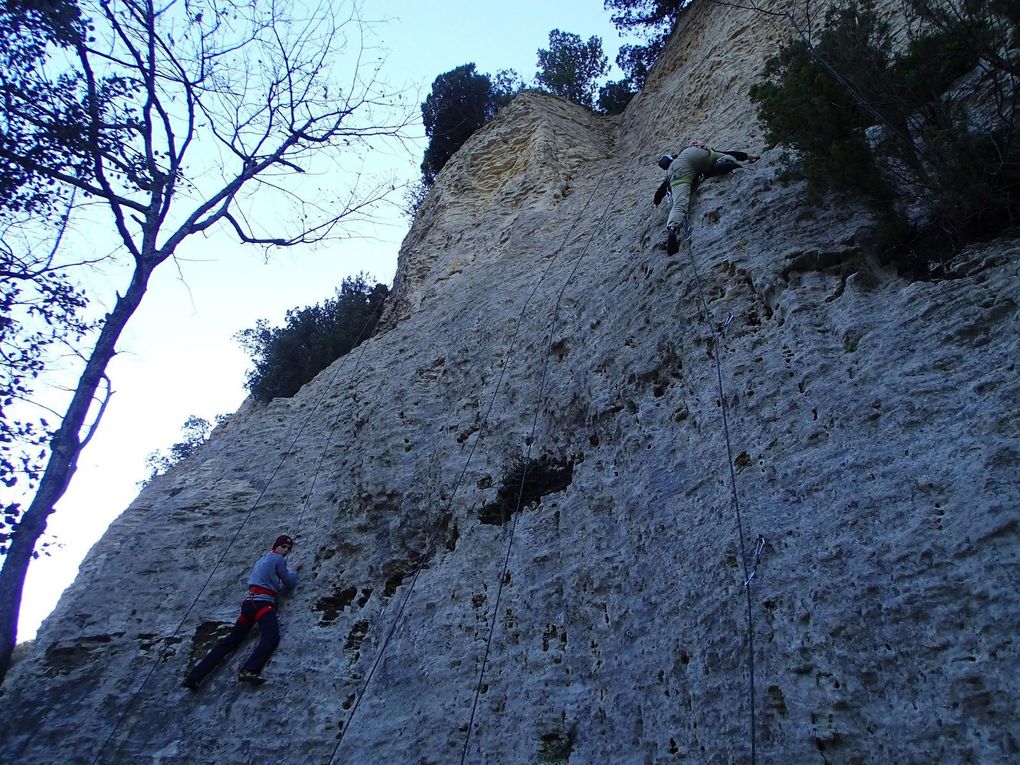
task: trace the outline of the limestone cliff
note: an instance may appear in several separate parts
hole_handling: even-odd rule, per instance
[[[698,136],[721,148],[758,148],[762,137],[746,92],[786,29],[751,12],[703,2],[693,7],[642,92],[620,119],[600,118],[548,95],[525,93],[469,141],[445,169],[404,243],[394,292],[381,332],[289,399],[241,411],[193,458],[147,488],[110,529],[2,690],[6,725],[0,761],[15,763],[454,763],[493,763],[749,763],[752,727],[761,763],[1011,763],[1020,759],[1017,674],[1020,423],[1018,242],[1000,240],[963,253],[957,279],[915,283],[860,267],[859,241],[869,218],[846,198],[810,205],[800,184],[779,182],[778,150],[741,172],[703,184],[695,202],[692,248],[668,259],[661,246],[665,211],[651,207],[658,155]],[[188,667],[233,620],[254,555],[284,530],[296,534],[304,579],[283,607],[283,641],[258,690],[235,683],[236,657],[194,695],[178,685]],[[524,454],[535,461],[523,510],[497,501],[503,483],[515,486]],[[755,572],[750,584],[754,695],[749,684],[748,617],[742,555]],[[743,525],[740,540],[732,500],[732,467]],[[487,661],[469,737],[469,723],[487,643]],[[732,450],[728,456],[721,403],[725,402]]]

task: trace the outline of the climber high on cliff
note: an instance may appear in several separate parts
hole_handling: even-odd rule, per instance
[[[675,254],[679,249],[679,232],[687,215],[692,186],[701,178],[727,174],[741,167],[736,160],[755,163],[761,157],[738,151],[721,151],[709,149],[703,141],[696,140],[674,157],[668,154],[662,156],[658,161],[659,166],[666,171],[666,177],[656,192],[653,203],[657,206],[668,193],[672,195],[672,206],[667,223],[667,255]]]
[[[279,629],[276,613],[276,595],[280,590],[293,588],[297,582],[297,572],[301,564],[295,563],[292,571],[287,568],[286,557],[294,546],[290,536],[280,535],[274,542],[272,548],[260,557],[251,571],[248,584],[249,593],[241,604],[239,616],[229,634],[221,641],[192,669],[183,682],[184,686],[190,690],[195,691],[204,678],[230,653],[238,647],[256,623],[259,627],[259,642],[239,673],[239,681],[260,684],[266,680],[260,673],[279,642]]]

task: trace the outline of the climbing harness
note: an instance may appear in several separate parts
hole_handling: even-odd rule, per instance
[[[732,319],[732,315],[727,319],[720,334],[716,330],[702,284],[692,245],[692,227],[688,213],[683,231],[688,253],[706,323],[715,340],[712,345],[725,441],[732,496],[731,502],[735,515],[746,599],[747,635],[749,683],[749,730],[751,750],[751,765],[756,765],[755,693],[754,670],[754,628],[751,589],[751,582],[757,570],[758,562],[765,543],[763,537],[759,537],[755,555],[754,570],[750,572],[745,542],[744,529],[737,489],[725,391],[722,377],[719,350],[726,330]]]

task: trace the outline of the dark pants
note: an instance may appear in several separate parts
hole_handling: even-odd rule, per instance
[[[742,167],[734,160],[727,156],[718,156],[709,170],[705,173],[706,177],[713,177],[727,174]]]
[[[243,666],[243,670],[259,673],[269,659],[279,642],[279,629],[275,606],[272,602],[247,599],[242,602],[240,614],[230,633],[211,650],[189,673],[189,680],[199,683],[228,655],[240,645],[256,623],[259,627],[259,642]]]

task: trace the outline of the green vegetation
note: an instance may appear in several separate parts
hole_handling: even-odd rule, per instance
[[[508,462],[494,501],[479,510],[479,521],[484,524],[501,525],[507,523],[515,512],[530,505],[539,503],[545,495],[564,491],[571,483],[573,478],[574,460],[555,457],[549,454],[543,454],[536,458],[526,459],[520,455],[515,455]]]
[[[585,42],[577,35],[553,29],[549,34],[549,49],[538,49],[538,69],[534,80],[539,88],[563,97],[597,113],[606,114],[620,114],[636,93],[631,80],[627,79],[606,82],[599,88],[598,83],[610,70],[607,57],[603,50],[601,37],[593,36]]]
[[[648,72],[663,49],[687,6],[692,0],[604,0],[604,8],[612,12],[612,21],[621,34],[635,33],[645,39],[644,44],[621,46],[615,62],[627,77],[622,82],[630,90],[635,93],[643,88]]]
[[[610,115],[621,114],[636,94],[636,92],[631,86],[627,79],[616,81],[611,81],[601,87],[595,111],[599,113]]]
[[[911,0],[910,37],[903,50],[894,54],[888,25],[878,19],[872,0],[838,3],[827,12],[825,29],[814,42],[806,36],[793,40],[766,63],[765,80],[751,89],[771,145],[782,144],[798,150],[811,194],[831,189],[860,195],[878,212],[878,256],[916,278],[937,274],[930,262],[967,242],[989,238],[1017,225],[1020,212],[1020,130],[1015,122],[1020,71],[1003,53],[1018,27],[996,0],[973,0],[958,7],[938,0]],[[933,246],[943,249],[933,258]]]
[[[524,87],[513,70],[501,70],[495,77],[475,71],[475,64],[468,63],[438,76],[433,82],[431,93],[421,105],[423,122],[429,141],[421,167],[423,186],[430,188],[441,170],[452,156],[475,131],[487,122]]]
[[[429,140],[421,166],[422,178],[405,196],[405,210],[411,217],[415,214],[444,166],[473,133],[489,121],[527,85],[514,70],[500,70],[494,75],[477,72],[474,63],[467,63],[437,76],[433,82],[431,92],[421,105],[422,121]],[[537,51],[537,69],[534,80],[534,87],[556,94],[601,114],[620,114],[643,83],[646,71],[669,35],[657,27],[654,54],[642,53],[642,46],[624,46],[616,61],[628,76],[621,80],[597,84],[610,70],[600,37],[594,36],[584,41],[578,35],[555,29],[549,33],[549,47]],[[675,13],[667,11],[665,16],[653,16],[654,20],[634,20],[633,14],[614,18],[621,32],[629,32],[644,25],[667,25],[671,31]],[[618,10],[629,5],[639,6],[645,4],[616,0],[612,7]],[[679,9],[690,0],[675,4]]]
[[[260,320],[255,327],[237,333],[236,338],[253,359],[253,368],[248,375],[246,386],[255,400],[264,403],[278,397],[291,397],[317,374],[370,336],[381,314],[388,289],[383,283],[370,286],[363,275],[345,279],[335,298],[324,301],[321,305],[288,310],[284,327],[270,327],[266,320]]]
[[[167,449],[150,453],[147,458],[146,465],[150,472],[149,476],[143,483],[147,483],[157,476],[165,473],[171,468],[190,456],[207,441],[214,426],[207,420],[192,414],[184,422],[181,429],[181,440],[176,442]],[[226,420],[227,415],[221,415],[216,418],[216,426]]]
[[[594,111],[596,104],[596,81],[606,75],[609,70],[608,60],[602,48],[601,38],[594,36],[584,43],[580,36],[555,29],[549,33],[549,49],[538,49],[538,70],[534,78],[539,87]]]
[[[474,63],[468,63],[440,75],[433,81],[431,93],[421,105],[422,121],[429,140],[421,166],[422,178],[405,193],[405,212],[413,218],[433,185],[439,173],[453,155],[475,131],[486,123],[525,86],[514,70],[500,70],[495,76],[476,72]]]
[[[94,325],[84,318],[89,298],[73,282],[56,256],[75,194],[17,162],[16,150],[25,148],[36,163],[57,165],[64,173],[80,172],[91,177],[91,169],[79,163],[74,148],[86,140],[85,122],[80,117],[81,104],[74,100],[71,80],[58,83],[40,78],[38,72],[46,68],[49,56],[73,50],[83,40],[79,7],[69,0],[51,0],[45,3],[8,0],[0,5],[0,173],[0,409],[0,486],[24,497],[33,491],[43,473],[48,445],[55,428],[48,413],[39,417],[31,403],[39,379],[53,359],[68,348],[75,349]],[[5,556],[25,508],[6,494],[0,501],[0,557]],[[102,79],[101,86],[108,95],[117,85]],[[46,109],[52,109],[59,119],[45,120]]]

